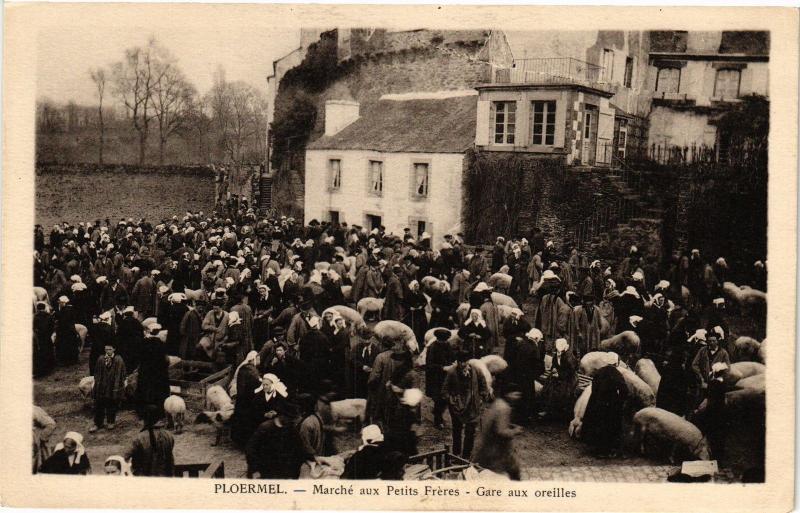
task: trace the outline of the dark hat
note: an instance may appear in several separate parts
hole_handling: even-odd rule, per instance
[[[285,334],[285,329],[280,326],[276,326],[272,328],[273,337],[281,336]]]
[[[442,341],[448,341],[451,336],[451,332],[446,329],[441,328],[434,330],[433,334],[437,340]]]

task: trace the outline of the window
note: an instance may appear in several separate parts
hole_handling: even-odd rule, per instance
[[[556,105],[556,101],[533,101],[532,106],[533,119],[532,126],[532,145],[554,145],[555,141]]]
[[[339,211],[334,210],[330,210],[329,213],[329,221],[333,224],[339,224],[340,222],[340,215]]]
[[[602,72],[603,76],[603,82],[611,82],[613,76],[613,72],[614,50],[604,49],[603,52],[603,59],[602,64],[603,68]]]
[[[340,189],[341,183],[341,161],[338,159],[330,159],[329,162],[330,184],[330,188],[336,190]]]
[[[624,86],[630,88],[632,85],[633,63],[633,59],[630,57],[626,57],[625,69],[624,82]]]
[[[370,171],[370,183],[371,189],[370,189],[373,194],[382,195],[384,179],[383,174],[383,162],[379,161],[369,161]]]
[[[680,68],[666,67],[658,69],[656,89],[657,92],[672,93],[679,93],[680,77]]]
[[[494,122],[495,126],[494,133],[494,144],[514,144],[515,121],[516,111],[516,102],[510,101],[493,102],[494,111]]]
[[[740,75],[740,71],[732,69],[719,69],[716,74],[715,89],[714,97],[730,99],[739,97]]]
[[[425,163],[414,163],[413,167],[414,173],[414,187],[413,194],[417,197],[428,197],[429,179],[429,164]]]

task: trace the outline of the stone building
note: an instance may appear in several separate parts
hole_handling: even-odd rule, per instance
[[[754,94],[768,97],[769,32],[716,31],[712,32],[661,31],[651,32],[647,76],[647,85],[652,94],[652,109],[649,114],[649,145],[665,147],[707,146],[725,152],[726,140],[717,133],[716,122],[722,115],[741,102],[742,97]]]
[[[400,235],[405,227],[410,227],[417,238],[426,232],[436,241],[440,241],[443,235],[460,231],[462,195],[462,181],[465,151],[473,145],[477,94],[474,90],[386,95],[362,113],[356,101],[327,101],[325,113],[325,135],[308,145],[306,153],[305,194],[304,216],[306,220],[317,219],[363,226],[369,229],[384,226],[387,231]]]

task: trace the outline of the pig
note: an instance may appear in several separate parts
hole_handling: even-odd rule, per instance
[[[95,382],[94,376],[86,376],[79,381],[78,388],[84,400],[87,400],[91,398]]]
[[[511,276],[505,273],[499,272],[493,274],[489,277],[487,281],[487,285],[498,290],[506,291],[510,288],[512,280]]]
[[[334,423],[341,421],[347,421],[352,423],[354,429],[359,431],[364,424],[366,419],[366,399],[360,398],[354,398],[330,402],[331,410],[331,414]]]
[[[211,422],[217,429],[215,441],[211,445],[216,447],[220,443],[224,433],[229,431],[230,420],[234,412],[234,406],[230,397],[223,387],[215,385],[206,390],[206,397],[205,406],[210,410],[205,410],[198,415],[195,422]]]
[[[643,381],[649,385],[655,395],[657,396],[661,377],[652,360],[643,357],[642,359],[638,360],[634,368],[635,374],[640,377]]]
[[[323,311],[323,315],[327,312],[336,312],[351,325],[357,328],[365,325],[364,320],[360,313],[353,309],[343,305],[334,305]]]
[[[182,433],[186,411],[186,405],[184,400],[178,395],[170,395],[164,402],[164,409],[167,419],[167,428],[174,428],[176,434]]]
[[[380,298],[364,297],[357,302],[357,311],[363,318],[367,318],[367,314],[369,313],[371,317],[375,316],[379,319],[384,304],[384,300]]]
[[[81,341],[81,351],[85,347],[86,339],[88,332],[87,327],[81,324],[75,324],[75,330],[79,337]]]
[[[490,370],[490,366],[500,372],[506,368],[501,364],[506,362],[499,357],[499,360],[493,359],[483,360],[488,357],[484,357],[480,359],[471,359],[467,362],[471,367],[482,375],[486,384],[490,395],[493,395],[493,375]],[[451,370],[455,364],[455,363],[444,367],[445,372]],[[495,355],[486,355],[489,356],[497,356]]]
[[[585,413],[591,393],[591,385],[588,385],[583,391],[576,402],[573,409],[574,413],[574,419],[569,423],[568,432],[572,438],[579,439],[581,435],[582,425],[582,419]]]
[[[374,328],[375,335],[380,339],[388,339],[393,340],[402,339],[405,343],[408,349],[413,353],[419,353],[419,348],[413,330],[408,326],[398,321],[390,320],[384,320],[376,324]]]
[[[726,408],[732,412],[753,411],[759,411],[763,412],[765,407],[765,391],[750,387],[746,387],[725,393],[725,402]]]
[[[512,308],[519,308],[519,307],[515,300],[509,296],[505,294],[497,292],[491,292],[491,298],[492,302],[496,305],[504,305],[508,306]]]
[[[727,387],[732,387],[740,380],[758,374],[763,374],[765,371],[765,367],[763,364],[756,362],[736,362],[731,365],[728,372],[724,376],[724,381]]]
[[[651,406],[655,405],[655,395],[651,387],[631,370],[627,368],[617,367],[618,370],[624,378],[629,392],[629,402],[635,411]]]
[[[687,420],[673,413],[663,409],[654,407],[647,407],[638,411],[633,417],[635,437],[640,441],[640,447],[643,454],[645,438],[650,437],[672,445],[672,457],[679,453],[685,453],[696,459],[705,460],[711,460],[710,448],[707,440],[703,435],[699,428]]]
[[[747,286],[737,287],[735,283],[729,282],[723,282],[723,293],[737,305],[743,313],[750,311],[753,307],[757,307],[766,305],[766,294],[762,291],[757,290]]]
[[[314,269],[318,271],[328,271],[330,268],[330,263],[326,261],[319,261],[314,264]]]
[[[191,302],[192,301],[207,301],[207,295],[205,291],[201,289],[197,290],[191,290],[193,289],[184,288],[184,294],[186,295],[187,301]]]
[[[640,338],[635,332],[628,330],[630,331],[624,331],[600,342],[599,349],[602,351],[612,351],[622,356],[638,354],[640,349]]]
[[[735,389],[751,389],[757,391],[764,392],[766,387],[766,375],[762,373],[763,374],[756,374],[746,378],[739,380],[735,385]]]
[[[510,306],[501,304],[496,307],[498,312],[499,322],[502,324],[506,320],[511,317],[511,313],[514,308]]]
[[[148,317],[142,321],[142,326],[146,328],[150,325],[153,324],[157,323],[158,321],[156,317]]]
[[[740,336],[734,341],[731,355],[735,361],[750,361],[755,362],[759,360],[758,354],[760,349],[761,344],[757,341],[750,337],[744,336]]]
[[[486,366],[489,371],[492,375],[498,374],[504,371],[508,367],[508,363],[504,359],[498,355],[491,354],[481,357],[480,359]]]
[[[623,362],[619,360],[619,356],[615,352],[593,351],[586,354],[581,358],[579,368],[581,373],[592,378],[596,371],[605,366],[611,364],[618,362],[620,367],[627,368],[627,365]]]
[[[432,276],[424,276],[420,281],[420,285],[423,292],[429,293],[436,290],[441,290],[442,284],[441,286],[442,281]]]

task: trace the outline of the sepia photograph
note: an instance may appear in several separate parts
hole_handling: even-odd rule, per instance
[[[771,97],[775,33],[757,24],[721,30],[687,30],[679,24],[590,29],[531,23],[526,31],[486,21],[483,28],[375,23],[324,21],[325,17],[232,30],[167,23],[86,26],[56,23],[37,33],[33,67],[32,222],[15,228],[33,235],[32,302],[14,341],[32,347],[16,369],[31,391],[33,483],[70,475],[61,487],[94,476],[164,477],[195,482],[209,478],[208,493],[306,493],[319,501],[371,483],[380,494],[473,497],[531,495],[569,500],[582,483],[664,484],[666,493],[688,483],[769,485],[789,477],[767,471],[767,396],[792,391],[767,391],[767,365],[793,350],[787,337],[767,356],[769,273],[794,283],[794,263],[774,271],[771,236]],[[475,486],[436,492],[455,482]]]

